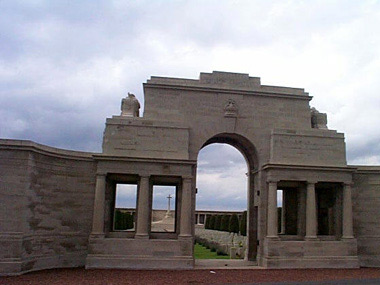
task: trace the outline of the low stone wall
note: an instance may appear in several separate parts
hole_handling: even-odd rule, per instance
[[[216,250],[224,253],[230,255],[231,258],[244,258],[245,256],[247,241],[247,237],[236,234],[231,233],[222,231],[211,230],[197,227],[195,229],[195,240],[200,243],[206,245],[211,248],[215,248]]]
[[[354,231],[358,244],[358,255],[361,267],[380,267],[380,202],[380,166],[356,166],[357,170],[353,177],[354,186],[352,195],[353,207]]]

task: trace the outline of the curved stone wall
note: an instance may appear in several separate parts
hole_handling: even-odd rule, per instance
[[[0,213],[0,275],[20,274],[30,271],[51,268],[84,266],[87,253],[88,237],[91,230],[93,210],[95,174],[96,166],[91,153],[64,150],[41,145],[30,141],[10,140],[0,140],[0,198],[1,202]]]

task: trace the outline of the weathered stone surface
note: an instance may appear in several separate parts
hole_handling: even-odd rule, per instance
[[[14,274],[46,268],[83,266],[87,252],[88,237],[91,230],[94,186],[95,164],[90,154],[59,150],[24,141],[0,140],[0,196],[1,200],[0,215],[0,274]]]
[[[353,183],[353,210],[354,232],[358,242],[358,254],[361,266],[369,267],[380,266],[380,185],[380,167],[376,166],[372,167],[368,166],[358,166],[357,171],[354,175]]]

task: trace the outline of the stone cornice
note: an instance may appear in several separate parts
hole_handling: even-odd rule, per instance
[[[303,170],[324,171],[329,171],[350,172],[356,172],[357,168],[349,166],[344,167],[332,166],[322,166],[302,165],[296,165],[276,164],[264,164],[261,169],[264,170],[276,169],[277,170]]]
[[[28,140],[20,140],[0,139],[0,150],[11,150],[30,151],[41,154],[51,156],[68,159],[80,160],[93,161],[93,157],[92,157],[95,153],[75,151],[56,148],[36,143],[32,141]]]
[[[312,100],[312,96],[306,95],[308,94],[304,92],[305,95],[301,95],[292,93],[292,88],[290,88],[289,92],[282,92],[274,90],[265,90],[261,89],[255,90],[237,90],[232,88],[230,89],[218,87],[194,86],[186,86],[167,84],[147,83],[143,83],[144,88],[149,88],[168,89],[189,91],[208,92],[215,92],[220,93],[235,94],[266,97],[277,97],[290,99],[305,100],[309,101]],[[278,87],[281,88],[286,88],[284,87]],[[268,87],[267,85],[263,87]],[[298,88],[294,90],[299,90]]]
[[[112,155],[96,154],[97,155],[93,155],[93,158],[98,161],[114,161],[135,162],[149,163],[170,164],[179,164],[194,165],[198,164],[196,160],[167,159],[151,158],[139,158],[135,157],[117,156]]]
[[[350,165],[350,167],[353,167],[357,169],[356,173],[361,174],[380,174],[380,166],[376,166],[360,165]]]

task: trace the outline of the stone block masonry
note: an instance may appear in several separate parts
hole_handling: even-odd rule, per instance
[[[0,196],[1,200],[0,215],[0,274],[17,274],[46,268],[83,266],[87,255],[88,239],[91,229],[94,192],[95,162],[91,159],[91,154],[58,150],[26,141],[6,140],[0,140]]]

